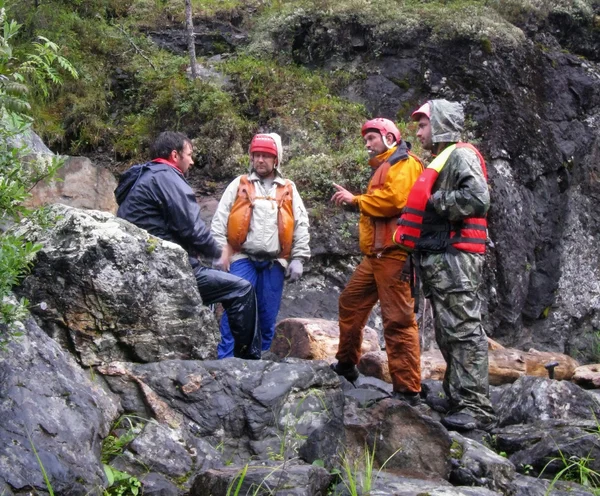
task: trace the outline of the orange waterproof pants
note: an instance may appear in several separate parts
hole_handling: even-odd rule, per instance
[[[419,336],[409,282],[402,279],[402,271],[405,261],[394,258],[369,256],[363,258],[339,298],[339,318],[340,338],[338,352],[335,356],[339,362],[359,364],[364,327],[372,309],[379,299],[380,302],[389,368],[394,390],[402,392],[419,392],[421,388],[420,353]]]

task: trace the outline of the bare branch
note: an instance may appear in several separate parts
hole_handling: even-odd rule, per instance
[[[188,45],[188,50],[190,58],[191,74],[192,79],[196,79],[198,76],[196,64],[195,39],[194,29],[193,24],[192,9],[191,0],[185,0],[186,12],[186,30]]]
[[[155,71],[157,71],[156,67],[153,63],[143,52],[135,43],[129,34],[124,30],[122,26],[115,24],[115,25],[125,36],[131,44],[132,46],[139,55],[146,60]]]

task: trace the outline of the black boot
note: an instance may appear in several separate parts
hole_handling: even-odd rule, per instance
[[[338,362],[330,366],[332,370],[333,370],[340,376],[342,376],[348,380],[349,382],[354,383],[358,378],[360,374],[357,368],[353,363],[348,363]]]

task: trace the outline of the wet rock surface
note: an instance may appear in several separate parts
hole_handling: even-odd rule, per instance
[[[492,203],[489,215],[489,233],[494,244],[488,254],[483,295],[486,332],[509,346],[564,352],[584,361],[594,360],[593,331],[599,327],[600,276],[598,246],[599,221],[593,212],[600,210],[600,184],[598,180],[600,88],[597,29],[589,29],[596,18],[588,6],[579,14],[560,8],[554,9],[547,24],[534,26],[535,18],[517,27],[505,23],[506,35],[490,36],[489,47],[479,39],[443,39],[413,25],[382,41],[372,26],[356,17],[310,15],[300,18],[298,13],[271,40],[272,47],[290,55],[297,62],[323,68],[362,67],[366,76],[342,91],[342,95],[366,106],[370,114],[407,120],[410,112],[427,98],[444,98],[464,102],[467,117],[466,139],[476,142],[487,160]],[[304,312],[312,310],[321,318],[335,318],[338,309],[332,300],[329,313],[323,312],[322,301],[314,292],[308,279],[301,289],[287,287]],[[312,266],[326,262],[329,253],[339,254],[337,230],[321,226],[312,230],[318,242]],[[345,256],[357,255],[356,237],[354,246],[347,244]],[[293,311],[283,303],[283,316],[291,316]],[[332,288],[344,286],[329,280]]]
[[[30,319],[23,328],[24,335],[8,345],[8,349],[2,352],[0,364],[0,491],[13,491],[18,494],[31,488],[45,488],[42,465],[57,494],[86,495],[91,489],[106,485],[100,457],[101,442],[108,434],[112,424],[122,411],[119,398],[104,387],[101,379],[92,380],[89,373],[80,368],[68,351],[63,349]],[[101,493],[96,489],[94,494]]]
[[[46,231],[30,226],[28,239],[43,243],[44,247],[36,256],[35,267],[20,287],[20,294],[27,297],[33,305],[32,310],[49,334],[75,353],[82,364],[91,365],[117,360],[152,361],[171,358],[210,358],[215,356],[218,331],[213,314],[203,306],[186,253],[178,246],[151,236],[145,231],[108,213],[81,210],[58,205],[53,209],[58,218],[56,225]]]
[[[344,484],[331,478],[331,471],[349,464],[361,483],[369,477],[374,494],[504,494],[538,494],[550,486],[539,483],[528,486],[517,473],[553,478],[564,466],[561,459],[589,459],[589,469],[596,470],[600,447],[596,418],[600,411],[597,396],[572,383],[528,376],[490,391],[501,424],[490,432],[449,433],[439,421],[443,415],[444,397],[440,381],[427,380],[423,385],[423,402],[416,408],[390,397],[391,385],[376,378],[362,375],[352,384],[338,377],[325,361],[286,358],[246,360],[163,360],[144,363],[111,360],[85,373],[75,361],[76,351],[53,340],[30,320],[22,340],[11,344],[12,355],[0,361],[3,419],[9,419],[0,436],[6,436],[4,465],[0,460],[0,481],[7,489],[6,494],[20,494],[32,487],[43,492],[45,485],[37,460],[20,429],[28,421],[36,449],[54,484],[69,494],[97,494],[108,484],[102,472],[102,463],[148,487],[148,494],[200,494],[208,488],[216,495],[225,495],[244,470],[248,486],[286,489],[287,494],[316,495],[336,486],[345,494]],[[563,486],[557,485],[550,494],[562,494]],[[367,460],[374,466],[368,477]],[[52,322],[41,319],[42,324],[51,327]],[[580,491],[575,485],[563,489]]]

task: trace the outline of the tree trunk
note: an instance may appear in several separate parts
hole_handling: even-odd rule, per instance
[[[190,58],[191,75],[192,79],[196,79],[198,77],[196,65],[195,39],[192,15],[192,9],[191,0],[185,0],[186,12],[186,27],[188,46],[188,50]]]

